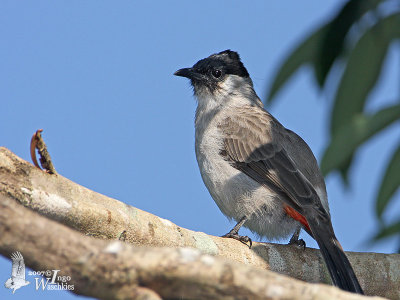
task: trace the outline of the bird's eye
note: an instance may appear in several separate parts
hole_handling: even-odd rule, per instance
[[[218,78],[220,78],[222,74],[221,70],[215,69],[213,69],[212,72],[213,77]]]

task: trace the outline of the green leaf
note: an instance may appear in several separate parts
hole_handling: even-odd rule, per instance
[[[385,0],[350,0],[341,10],[332,24],[329,22],[322,26],[301,42],[291,53],[280,67],[269,89],[268,95],[266,103],[270,104],[277,93],[283,86],[295,73],[300,67],[312,63],[315,71],[317,80],[320,82],[324,72],[328,73],[333,61],[338,55],[337,49],[331,53],[331,48],[340,47],[339,55],[343,45],[343,41],[352,24],[362,17],[366,12],[375,8],[378,4]],[[336,37],[334,41],[330,42],[332,37]],[[342,23],[345,18],[346,24]],[[322,60],[322,67],[319,66]],[[337,30],[340,26],[340,31]]]
[[[336,93],[331,120],[331,134],[334,135],[342,126],[347,124],[352,120],[353,116],[362,112],[364,107],[365,102],[369,93],[374,86],[380,74],[383,62],[387,52],[390,42],[396,38],[400,38],[400,13],[396,13],[377,22],[372,28],[368,29],[365,33],[359,40],[350,54],[347,64]]]
[[[390,200],[396,191],[400,186],[400,145],[394,153],[388,164],[385,174],[381,183],[380,187],[376,201],[376,212],[379,219],[381,219],[382,215]]]
[[[350,186],[349,178],[348,175],[354,155],[354,152],[353,155],[350,156],[338,169],[340,175],[344,184],[345,188],[349,188]]]
[[[373,238],[374,241],[380,240],[384,238],[391,237],[389,236],[400,234],[400,219],[398,222],[392,223],[392,224],[381,229],[379,233],[376,234]]]
[[[302,66],[313,62],[318,52],[322,37],[323,37],[326,31],[326,24],[316,31],[307,38],[292,52],[281,66],[269,90],[267,100],[267,104],[270,104],[275,95],[297,70]]]
[[[315,73],[318,84],[323,87],[327,76],[335,60],[342,54],[344,46],[345,39],[351,27],[368,12],[375,9],[383,0],[349,0],[342,8],[329,24],[327,31],[322,40],[320,50],[315,61]]]
[[[366,115],[361,113],[354,115],[351,121],[346,126],[342,126],[340,130],[335,133],[323,156],[321,163],[321,169],[324,175],[326,175],[335,169],[342,169],[346,164],[360,145],[374,135],[392,123],[400,118],[400,103],[383,109],[372,115]]]

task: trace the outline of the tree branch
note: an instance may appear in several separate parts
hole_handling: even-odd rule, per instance
[[[6,256],[17,249],[24,254],[27,265],[35,270],[60,269],[60,276],[70,276],[75,293],[102,299],[162,299],[195,299],[222,299],[226,298],[245,299],[344,299],[358,300],[366,298],[361,296],[344,292],[336,288],[320,284],[309,284],[268,271],[258,270],[242,264],[203,254],[199,250],[188,248],[159,248],[137,247],[118,241],[111,242],[87,237],[65,226],[37,214],[21,206],[9,196],[0,195],[0,233],[2,237],[0,244],[0,253]]]
[[[59,267],[67,274],[72,274],[80,293],[101,298],[116,298],[125,299],[123,295],[145,295],[157,299],[154,290],[164,298],[177,297],[203,298],[236,295],[243,290],[246,295],[262,295],[267,298],[265,292],[279,283],[281,294],[287,289],[294,290],[296,285],[308,299],[314,294],[333,293],[335,300],[341,294],[351,297],[359,297],[322,285],[309,285],[263,270],[268,269],[309,282],[330,282],[329,276],[318,250],[308,248],[304,251],[291,246],[261,243],[254,243],[252,250],[233,240],[210,236],[179,227],[171,222],[84,188],[59,175],[49,175],[16,156],[5,148],[0,148],[0,193],[3,197],[0,203],[0,252],[8,258],[11,251],[20,250],[26,257],[27,264],[34,267]],[[379,295],[394,299],[400,298],[399,284],[400,278],[400,254],[347,253],[366,293],[370,295]],[[117,254],[111,255],[106,250],[109,243],[83,236],[46,218],[55,220],[88,235],[104,239],[123,239],[127,242],[136,245],[197,248],[202,253],[216,255],[249,265],[245,266],[204,255],[189,250],[169,249],[142,249],[119,243],[113,245],[119,249]],[[90,283],[92,290],[94,281],[102,283],[107,291],[94,295],[83,286]],[[221,279],[232,275],[228,285],[234,286],[233,290],[220,288]],[[138,274],[152,274],[152,279],[137,279]],[[43,218],[17,204],[17,202],[47,217]],[[193,262],[180,264],[189,255],[196,257]],[[83,263],[78,263],[90,253],[96,254]],[[51,249],[53,259],[49,260],[47,253]],[[260,276],[260,285],[254,283],[254,279]],[[111,275],[98,274],[107,270]],[[197,289],[197,295],[187,293]],[[203,260],[214,263],[210,267]],[[218,291],[224,294],[206,294]],[[173,273],[178,277],[167,277]],[[180,270],[182,278],[175,271]],[[253,276],[250,283],[247,276]],[[163,279],[169,283],[162,285]],[[229,272],[223,271],[228,266]],[[114,285],[107,278],[113,279]],[[277,293],[277,300],[282,298]],[[191,283],[184,280],[186,276]]]

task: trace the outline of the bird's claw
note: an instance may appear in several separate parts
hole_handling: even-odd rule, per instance
[[[241,236],[237,233],[233,232],[230,232],[220,237],[227,238],[232,238],[237,240],[244,244],[249,246],[249,248],[250,250],[252,246],[252,239],[247,236]],[[248,244],[249,242],[249,245]]]
[[[288,244],[290,245],[294,245],[300,248],[301,248],[305,249],[306,247],[306,242],[302,239],[297,239],[291,238]]]

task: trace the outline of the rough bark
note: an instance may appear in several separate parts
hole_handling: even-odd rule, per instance
[[[279,281],[280,291],[274,299],[292,299],[282,292],[291,282],[299,288],[301,295],[313,295],[315,288],[321,294],[323,289],[335,294],[335,299],[341,295],[357,297],[323,285],[308,285],[264,270],[267,269],[309,282],[330,282],[330,278],[318,250],[309,248],[302,250],[292,246],[262,243],[254,243],[252,250],[234,240],[210,236],[204,233],[191,231],[180,227],[171,222],[87,189],[59,175],[49,175],[16,156],[4,148],[0,148],[0,195],[4,196],[1,201],[0,219],[8,224],[0,224],[0,252],[9,257],[10,251],[21,250],[32,268],[48,263],[32,249],[38,247],[37,243],[47,243],[54,248],[54,258],[50,267],[61,266],[62,270],[75,276],[77,285],[83,294],[89,295],[84,286],[80,287],[80,279],[83,284],[94,284],[93,281],[103,282],[107,287],[108,277],[122,288],[108,288],[104,297],[93,295],[105,299],[124,294],[123,290],[129,290],[130,295],[143,295],[157,297],[153,290],[163,297],[189,297],[186,286],[199,293],[190,297],[210,297],[216,291],[222,291],[226,297],[239,295],[237,290],[258,294],[266,299],[271,287],[267,282],[273,282],[272,286],[276,287]],[[368,295],[378,295],[393,299],[400,299],[400,255],[392,254],[362,253],[352,253],[347,253],[353,265],[361,284]],[[115,255],[103,254],[107,242],[85,237],[63,226],[49,220],[47,218],[57,221],[88,235],[103,239],[122,240],[135,245],[197,248],[201,253],[215,255],[248,265],[227,262],[218,258],[212,258],[214,263],[203,271],[200,266],[207,265],[203,260],[210,262],[212,257],[201,255],[197,252],[195,260],[181,269],[179,257],[186,255],[180,249],[142,249],[123,244],[121,250]],[[43,232],[34,238],[28,236],[34,234],[32,227],[36,219],[38,228],[52,229],[52,235],[45,236]],[[232,275],[234,279],[229,279],[230,284],[236,284],[231,292],[217,285],[221,279]],[[143,284],[142,278],[137,280],[130,276],[131,268],[133,273],[149,274],[158,280],[147,279],[150,283]],[[79,264],[79,258],[90,253],[96,253],[95,258],[90,258],[91,272],[87,271],[87,263]],[[246,278],[240,276],[241,271],[251,275],[252,283],[245,288]],[[19,205],[13,206],[17,202],[47,217],[43,218]],[[6,212],[6,207],[21,215],[10,219],[10,212]],[[96,272],[107,269],[112,275],[103,277]],[[178,269],[182,277],[169,277],[170,273]],[[25,224],[26,228],[20,228],[16,234],[14,227]],[[11,238],[23,233],[13,244]],[[91,273],[82,278],[77,275],[87,272]],[[158,286],[153,282],[165,282],[169,283]],[[223,271],[226,265],[230,265],[228,273]],[[184,280],[185,275],[191,280],[191,284]],[[25,248],[21,248],[21,239],[25,242]],[[271,280],[272,276],[279,276],[277,281]],[[128,257],[133,250],[135,257]],[[144,264],[146,256],[150,261]],[[53,225],[43,225],[49,221]],[[63,257],[63,265],[58,265]],[[264,281],[258,276],[266,276]],[[41,250],[47,252],[44,245]],[[163,263],[163,256],[168,262]],[[261,284],[254,285],[255,280]],[[106,259],[103,255],[112,257]],[[282,284],[287,279],[289,283]],[[127,259],[135,263],[126,262]]]
[[[198,249],[186,248],[163,248],[133,246],[119,241],[105,241],[86,236],[54,221],[48,219],[19,205],[15,200],[8,196],[0,195],[0,233],[2,237],[0,244],[0,253],[6,256],[17,249],[23,253],[27,265],[36,270],[61,269],[59,276],[71,276],[70,284],[74,284],[75,293],[103,299],[253,299],[365,299],[365,297],[341,291],[336,288],[320,284],[308,284],[270,271],[260,270],[235,262],[202,253]]]

